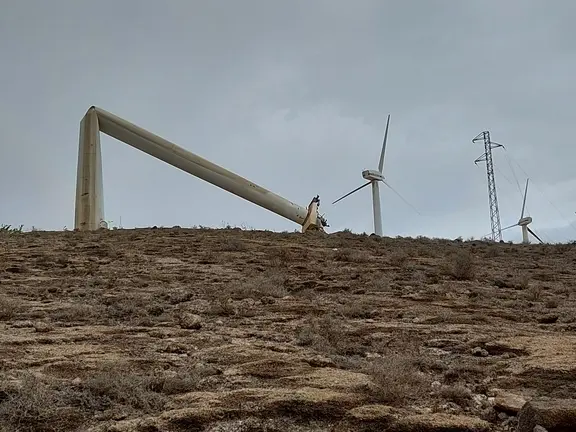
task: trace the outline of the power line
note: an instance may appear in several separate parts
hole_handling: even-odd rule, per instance
[[[509,166],[511,170],[513,175],[516,182],[517,187],[520,194],[522,197],[522,189],[519,182],[514,170],[511,164],[511,162],[507,152],[505,151],[505,155]],[[505,150],[507,149],[503,149]]]
[[[494,168],[499,174],[501,176],[513,187],[517,186],[505,175],[503,171],[498,168],[500,167],[494,166]],[[504,190],[505,195],[506,194],[509,194],[510,192],[506,190]],[[522,201],[523,197],[522,192],[520,195],[520,198]],[[502,189],[500,189],[500,194],[502,194]]]
[[[539,192],[558,213],[563,220],[576,232],[576,227],[573,222],[569,221],[562,213],[559,209],[547,196],[540,188],[532,178],[532,184],[534,184]],[[531,178],[522,167],[516,159],[509,155],[510,159],[518,166],[525,176]],[[505,149],[506,153],[508,151]]]
[[[394,192],[401,200],[415,211],[418,215],[422,216],[422,213],[413,205],[408,201],[396,190],[387,182],[384,182],[384,184]]]

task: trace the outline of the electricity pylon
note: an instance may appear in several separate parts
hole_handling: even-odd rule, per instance
[[[492,241],[502,241],[502,233],[499,212],[496,189],[492,152],[492,148],[503,147],[505,146],[491,141],[489,131],[483,131],[472,140],[473,143],[478,141],[483,140],[485,148],[485,153],[478,158],[473,162],[477,165],[480,162],[486,162],[488,185],[488,189],[490,213],[492,237]]]

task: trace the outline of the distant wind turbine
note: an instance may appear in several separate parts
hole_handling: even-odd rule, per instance
[[[507,230],[516,226],[520,226],[522,231],[522,243],[526,244],[530,243],[528,234],[530,234],[535,238],[541,243],[544,243],[539,236],[528,226],[533,220],[531,217],[524,217],[527,195],[529,179],[527,179],[526,182],[522,206],[521,214],[520,218],[518,222],[512,225],[506,227],[501,230],[503,231]]]
[[[374,220],[374,231],[377,236],[383,236],[382,223],[381,204],[380,199],[379,182],[383,183],[388,187],[406,203],[410,206],[417,212],[419,212],[409,203],[395,190],[386,182],[383,175],[384,159],[387,142],[390,119],[390,115],[388,115],[381,153],[377,170],[367,169],[361,172],[363,177],[368,182],[364,184],[339,198],[331,204],[335,204],[365,187],[372,185],[373,214]]]

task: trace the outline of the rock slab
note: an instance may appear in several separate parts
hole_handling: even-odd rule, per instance
[[[526,401],[523,397],[512,393],[501,390],[495,390],[496,395],[494,401],[494,408],[499,411],[512,415],[516,415],[522,408],[525,405]]]
[[[518,432],[533,432],[536,426],[540,426],[544,428],[549,432],[571,432],[576,431],[576,399],[549,399],[545,400],[533,400],[525,404],[520,411],[518,417]]]

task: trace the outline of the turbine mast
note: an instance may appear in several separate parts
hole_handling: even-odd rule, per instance
[[[373,204],[374,227],[374,231],[377,236],[381,237],[383,236],[382,219],[380,198],[380,194],[378,181],[371,181],[372,186]]]
[[[483,140],[485,149],[485,153],[475,160],[475,165],[479,162],[486,162],[490,213],[492,236],[492,241],[502,241],[502,232],[499,213],[494,172],[492,152],[492,148],[503,147],[502,145],[491,141],[489,131],[483,131],[472,140],[472,143]]]

